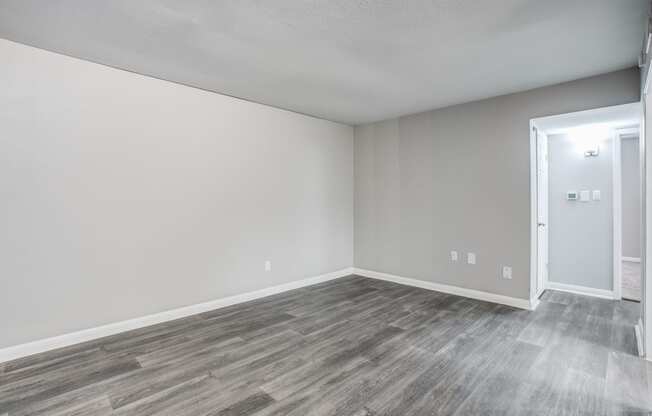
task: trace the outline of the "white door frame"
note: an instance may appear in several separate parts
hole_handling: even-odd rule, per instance
[[[565,121],[572,117],[581,118],[593,112],[603,110],[615,110],[628,107],[633,108],[633,104],[626,104],[616,106],[601,108],[531,119],[530,124],[530,194],[531,224],[530,228],[531,236],[530,259],[530,300],[532,305],[538,305],[538,294],[537,290],[538,280],[538,220],[537,209],[538,205],[537,182],[537,141],[535,131],[538,127],[538,123],[549,122],[553,120]],[[620,140],[621,136],[639,131],[639,127],[615,128],[612,141],[613,169],[613,193],[612,197],[613,209],[613,287],[612,291],[596,290],[583,290],[579,287],[570,287],[566,290],[592,296],[620,299],[621,293],[621,272],[620,265],[622,256],[621,249],[622,244],[621,193],[621,179]],[[545,288],[549,288],[550,283],[544,280]],[[555,289],[564,290],[556,284]]]
[[[622,253],[622,163],[621,154],[623,137],[632,136],[640,137],[640,127],[625,127],[614,130],[612,138],[613,170],[613,270],[613,297],[618,300],[622,298],[622,262],[623,258]]]
[[[652,221],[648,220],[652,217],[652,168],[647,168],[652,165],[652,150],[647,138],[652,136],[647,132],[651,131],[648,119],[648,111],[652,112],[652,108],[648,108],[649,89],[652,78],[652,64],[648,63],[646,81],[641,95],[641,99],[643,111],[639,150],[641,154],[641,174],[642,208],[641,218],[642,230],[641,263],[642,285],[642,318],[637,327],[637,335],[642,338],[638,343],[643,350],[638,352],[644,353],[648,360],[652,361],[652,273],[646,272],[652,269]]]
[[[539,302],[538,291],[538,235],[538,216],[537,212],[538,206],[538,187],[537,156],[537,127],[534,119],[530,119],[530,124],[530,209],[531,213],[530,218],[530,232],[531,236],[530,249],[530,304],[532,309],[535,309]]]
[[[621,142],[622,130],[614,130],[612,137],[612,177],[613,181],[612,188],[612,208],[613,224],[612,228],[613,234],[612,236],[613,240],[613,281],[612,286],[614,299],[620,300],[622,291],[622,189]]]
[[[537,298],[541,296],[548,285],[549,268],[549,183],[548,138],[545,132],[537,130],[537,165],[542,164],[536,167],[540,170],[545,170],[546,178],[537,178],[537,182],[538,192],[541,193],[542,189],[540,186],[542,185],[547,195],[544,201],[542,201],[545,208],[543,217],[537,213],[537,232],[545,230],[545,250],[538,249],[538,256],[543,251],[545,254],[545,262],[538,262],[538,272],[542,274],[538,279]],[[539,154],[540,147],[543,147],[543,153]],[[543,227],[539,224],[543,220]],[[536,240],[539,242],[541,236]]]

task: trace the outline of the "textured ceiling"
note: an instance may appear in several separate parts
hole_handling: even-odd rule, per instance
[[[241,98],[349,124],[358,124],[561,82],[635,66],[645,27],[647,0],[234,0],[137,0],[90,1],[86,0],[1,0],[0,5],[0,37],[76,57]]]

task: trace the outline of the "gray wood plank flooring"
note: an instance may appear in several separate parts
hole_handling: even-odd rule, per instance
[[[337,280],[5,363],[0,365],[0,416],[104,416],[313,415],[317,416],[440,415],[621,415],[652,414],[652,365],[636,356],[633,326],[637,319],[639,305],[635,302],[602,300],[548,290],[535,312],[354,276]]]

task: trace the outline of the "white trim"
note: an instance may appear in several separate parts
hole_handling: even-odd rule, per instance
[[[642,294],[641,298],[642,312],[642,329],[643,347],[647,359],[652,361],[652,133],[652,125],[649,121],[651,117],[648,112],[652,112],[652,107],[649,103],[649,83],[651,78],[652,64],[648,64],[648,73],[643,98],[643,108],[642,129],[640,137],[641,168],[642,224],[641,266],[642,280]]]
[[[641,96],[642,114],[640,126],[639,145],[640,168],[641,178],[641,230],[641,281],[642,285],[641,302],[641,317],[636,327],[637,343],[640,342],[639,349],[639,354],[645,356],[648,360],[652,361],[652,350],[650,347],[652,334],[652,330],[649,319],[652,297],[648,296],[649,291],[648,287],[652,281],[648,275],[649,251],[649,243],[650,237],[648,233],[649,214],[648,197],[648,160],[649,148],[648,140],[650,127],[647,121],[649,83],[652,70],[652,66],[646,54],[645,59],[647,67],[645,74],[645,82]],[[648,41],[651,35],[648,32]]]
[[[641,262],[641,258],[639,257],[630,257],[622,256],[621,258],[623,262],[628,262],[639,263]]]
[[[627,129],[615,130],[612,136],[612,185],[613,189],[612,202],[612,254],[613,260],[612,269],[612,275],[613,279],[612,286],[614,299],[621,299],[622,283],[622,258],[622,192],[621,188],[622,184],[621,177],[621,137]]]
[[[593,288],[575,285],[561,283],[549,281],[547,285],[547,289],[548,289],[589,296],[607,299],[614,299],[614,295],[613,291],[601,289],[597,289]]]
[[[647,72],[647,76],[645,77],[645,81],[643,91],[643,96],[647,95],[649,91],[650,81],[652,73],[652,64],[648,64]]]
[[[531,214],[530,241],[530,299],[538,299],[538,283],[538,218],[537,210],[538,204],[538,186],[537,182],[538,178],[537,165],[537,140],[535,132],[536,125],[534,120],[530,120],[530,208]]]
[[[539,296],[534,298],[530,299],[529,307],[526,309],[534,311],[539,306],[540,302]],[[543,294],[543,291],[542,292]]]
[[[556,124],[561,123],[568,125],[570,120],[572,120],[572,124],[576,125],[583,124],[589,124],[593,123],[584,117],[594,115],[597,113],[606,116],[613,116],[617,114],[622,114],[621,111],[629,112],[633,111],[642,116],[642,110],[640,101],[628,103],[595,108],[567,113],[563,113],[540,117],[530,119],[540,126],[540,130],[550,134],[556,134],[565,132],[567,128],[553,128],[547,127],[552,123]],[[617,128],[636,125],[640,123],[638,119],[626,117],[624,118],[616,116],[617,122]]]
[[[644,351],[642,333],[643,324],[641,319],[639,317],[639,320],[635,326],[634,328],[635,332],[635,336],[637,345],[637,351],[639,356],[641,357],[645,356]]]
[[[0,349],[0,363],[31,355],[69,346],[128,331],[205,312],[236,304],[245,302],[292,290],[343,277],[353,274],[353,268],[347,268],[338,271],[308,278],[251,292],[241,294],[193,305],[114,323],[36,341],[28,343]]]
[[[441,292],[484,301],[506,305],[522,309],[533,310],[536,306],[530,300],[511,297],[497,294],[438,283],[431,282],[405,277],[369,270],[354,268],[354,274],[365,277],[392,282],[405,285]]]
[[[622,299],[622,262],[626,259],[622,254],[622,163],[621,159],[622,143],[622,138],[628,136],[640,136],[640,127],[628,127],[614,129],[612,144],[613,152],[613,218],[613,287],[614,299]]]

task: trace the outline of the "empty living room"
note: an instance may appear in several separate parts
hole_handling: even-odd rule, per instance
[[[652,143],[646,143],[652,120],[652,10],[651,0],[410,0],[144,1],[0,0],[0,416],[371,416],[652,415],[652,270],[652,184]]]

